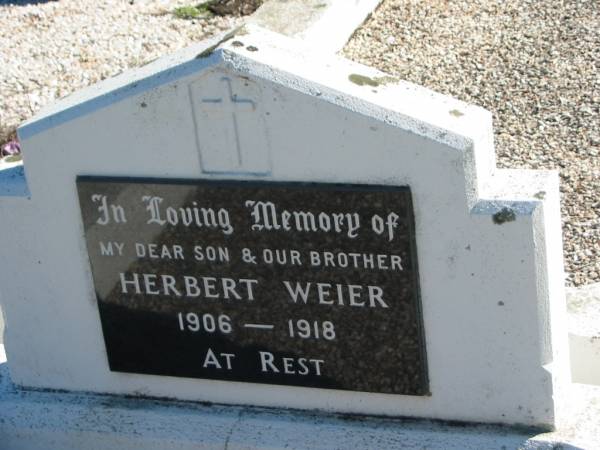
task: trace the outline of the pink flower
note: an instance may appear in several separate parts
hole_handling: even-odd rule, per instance
[[[16,140],[11,140],[2,146],[0,150],[0,157],[9,156],[19,155],[21,152],[20,145],[18,141]]]

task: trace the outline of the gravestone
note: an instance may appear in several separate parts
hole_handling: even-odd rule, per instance
[[[78,93],[42,113],[19,129],[30,196],[1,199],[0,225],[15,232],[0,237],[3,250],[0,286],[7,322],[6,347],[13,381],[20,386],[181,399],[229,404],[554,427],[561,419],[568,379],[558,188],[556,173],[495,168],[490,113],[348,61],[308,49],[297,42],[255,27],[219,42],[201,44]]]

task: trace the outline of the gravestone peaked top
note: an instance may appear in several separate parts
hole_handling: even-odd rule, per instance
[[[6,347],[13,381],[24,386],[167,397],[215,402],[371,414],[552,426],[558,422],[568,379],[558,190],[556,173],[495,169],[491,113],[337,57],[323,54],[298,42],[254,27],[222,40],[198,45],[75,94],[35,117],[19,129],[30,197],[0,199],[0,226],[13,232],[0,234],[0,289],[7,320]],[[202,227],[191,231],[166,231],[167,222]],[[198,301],[201,285],[206,297],[220,294],[228,301]],[[318,301],[306,294],[318,277]],[[201,265],[218,254],[227,265]],[[225,334],[219,340],[202,333],[212,331]],[[201,314],[189,305],[211,306]],[[216,242],[228,242],[226,247],[207,249]]]

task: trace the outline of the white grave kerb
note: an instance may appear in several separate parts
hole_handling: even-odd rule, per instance
[[[13,380],[22,386],[166,397],[224,403],[530,425],[555,426],[563,399],[561,389],[568,381],[559,209],[556,173],[495,170],[490,113],[484,110],[389,77],[369,68],[304,47],[295,41],[255,28],[209,52],[205,43],[75,94],[25,124],[19,129],[31,197],[0,202],[0,226],[16,231],[0,237],[2,247],[0,283],[7,320],[6,346]],[[363,393],[115,373],[108,370],[74,182],[78,175],[320,182],[411,186],[414,201],[421,291],[431,396],[419,397]],[[243,109],[238,113],[214,111],[217,104]],[[227,113],[232,120],[216,120]]]

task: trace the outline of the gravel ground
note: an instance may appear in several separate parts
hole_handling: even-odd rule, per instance
[[[142,65],[164,55],[236,25],[241,19],[214,16],[190,20],[176,18],[171,12],[177,7],[196,3],[189,0],[66,0],[42,2],[14,0],[12,5],[0,0],[0,143],[5,142],[19,123],[29,118],[43,106],[80,88],[117,74],[128,68]]]
[[[357,31],[342,53],[349,58],[435,90],[484,107],[493,111],[496,149],[499,167],[545,169],[559,169],[561,179],[564,250],[568,285],[576,286],[600,281],[600,16],[600,3],[596,0],[460,0],[385,0],[363,27]]]

